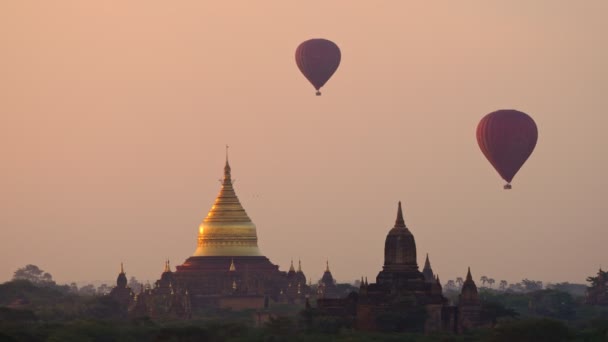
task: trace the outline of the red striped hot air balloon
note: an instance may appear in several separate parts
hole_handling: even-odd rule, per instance
[[[503,189],[511,189],[511,182],[513,178],[532,153],[537,143],[538,133],[537,127],[533,119],[528,115],[522,112],[515,110],[499,110],[488,114],[482,118],[477,127],[477,139],[480,149],[492,165],[500,175],[507,183]]]
[[[316,95],[321,95],[320,88],[324,86],[337,69],[341,60],[341,53],[339,47],[331,41],[324,39],[311,39],[301,43],[297,48],[295,54],[295,59],[298,67],[303,74],[314,87],[317,90]]]

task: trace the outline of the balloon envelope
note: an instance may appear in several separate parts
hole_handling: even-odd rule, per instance
[[[477,127],[477,139],[480,149],[502,178],[509,183],[530,156],[536,146],[538,135],[537,127],[533,119],[528,115],[522,112],[514,110],[499,110],[488,114],[482,118]],[[511,188],[508,183],[504,188]]]
[[[339,47],[334,43],[325,39],[311,39],[301,43],[297,48],[295,54],[295,59],[298,67],[303,74],[314,87],[317,91],[317,95],[320,95],[319,89],[324,86],[337,69],[341,60],[341,53]]]

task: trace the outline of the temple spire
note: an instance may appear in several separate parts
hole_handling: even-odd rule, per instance
[[[164,272],[171,272],[170,267],[169,260],[168,258],[165,262],[165,265]]]
[[[429,259],[428,252],[426,255],[426,259],[425,263],[424,268],[431,268],[430,262]]]
[[[398,205],[398,209],[397,216],[395,224],[395,228],[405,228],[406,226],[403,217],[401,201],[399,201]]]
[[[329,263],[327,258],[326,263],[326,272],[330,272],[329,267]]]
[[[468,267],[468,273],[467,271],[466,281],[473,281],[472,276],[470,271],[470,267]]]
[[[299,258],[298,263],[298,272],[302,272],[301,264],[301,260]]]
[[[234,189],[231,177],[231,168],[227,158],[224,170],[224,175],[221,188],[212,207],[199,227],[199,232],[197,248],[193,256],[259,256],[261,254],[257,245],[257,237],[256,228],[238,199]]]
[[[228,150],[229,146],[227,144],[226,146],[226,160],[224,170],[224,175],[223,184],[225,185],[230,184],[230,186],[232,182],[231,177],[231,168],[229,164],[228,154]]]
[[[293,264],[293,260],[292,258],[290,267],[289,272],[295,272],[294,266]]]
[[[120,274],[124,274],[125,272],[124,271],[123,262],[121,262]]]

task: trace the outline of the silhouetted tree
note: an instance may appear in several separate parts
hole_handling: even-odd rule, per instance
[[[464,283],[464,281],[462,277],[460,277],[456,278],[456,282],[455,280],[457,286],[459,287],[457,288],[462,288],[462,287]]]
[[[70,283],[69,287],[69,291],[72,293],[77,294],[78,292],[78,287],[76,283],[75,282],[71,282],[73,283]]]
[[[97,294],[100,295],[108,295],[111,290],[111,288],[106,284],[101,284],[97,289]]]
[[[594,305],[608,305],[608,272],[604,271],[600,269],[595,277],[593,276],[588,277],[587,280],[591,285],[587,288],[587,303]]]
[[[484,275],[482,276],[481,276],[480,280],[482,284],[482,286],[486,287],[485,286],[485,285],[488,281],[488,277]]]
[[[451,291],[456,291],[457,289],[456,285],[454,281],[455,280],[448,280],[446,284],[445,285],[445,289]]]
[[[522,284],[524,288],[524,290],[528,292],[540,290],[543,288],[542,283],[542,281],[536,281],[527,279],[523,279],[522,282]]]
[[[505,291],[507,288],[508,282],[505,280],[501,280],[500,282],[499,289],[503,291]]]
[[[490,277],[487,281],[491,288],[492,288],[494,283],[495,283],[495,279],[491,278]]]
[[[51,273],[45,272],[36,265],[29,264],[24,267],[19,269],[14,272],[13,280],[27,280],[34,284],[41,285],[55,285]]]
[[[134,276],[132,276],[129,278],[128,287],[129,287],[134,291],[139,291],[139,290],[143,284],[138,281]]]
[[[91,284],[83,286],[79,289],[79,293],[80,295],[89,296],[94,296],[96,293],[95,287]]]

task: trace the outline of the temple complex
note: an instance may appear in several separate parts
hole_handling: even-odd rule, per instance
[[[320,312],[327,315],[346,315],[352,318],[356,329],[367,331],[422,331],[426,332],[439,331],[459,332],[479,325],[480,305],[476,287],[469,270],[458,307],[448,305],[447,299],[443,295],[439,277],[433,273],[428,256],[422,273],[418,270],[416,247],[414,236],[404,222],[401,203],[399,202],[395,225],[388,233],[385,241],[383,269],[378,273],[375,284],[362,279],[359,293],[338,300],[321,298],[317,301]]]
[[[427,253],[423,272],[419,271],[415,238],[405,223],[400,201],[397,210],[397,217],[394,225],[387,234],[384,249],[384,263],[376,278],[375,283],[370,283],[362,277],[359,292],[340,293],[327,261],[325,271],[316,286],[316,293],[311,293],[311,282],[307,283],[300,259],[296,270],[292,259],[288,272],[282,271],[259,250],[256,227],[241,204],[234,190],[229,162],[227,156],[221,188],[213,205],[199,227],[196,250],[187,260],[172,271],[169,260],[165,261],[163,272],[153,286],[142,286],[136,296],[128,286],[123,266],[111,294],[132,317],[142,316],[157,317],[189,318],[194,311],[202,309],[229,308],[234,310],[267,308],[274,303],[306,304],[307,311],[311,308],[309,296],[317,297],[317,310],[321,315],[338,317],[352,321],[352,326],[359,330],[370,331],[434,331],[461,332],[480,325],[480,304],[478,292],[469,270],[461,292],[458,306],[449,305],[447,300],[443,295],[439,277],[433,270]]]
[[[176,316],[188,316],[192,310],[207,308],[230,308],[235,310],[266,307],[273,302],[303,304],[310,291],[300,261],[296,272],[292,262],[289,272],[280,271],[278,266],[274,264],[258,249],[256,227],[241,204],[234,190],[228,157],[226,157],[221,189],[212,207],[198,229],[197,247],[192,255],[172,272],[167,259],[163,272],[153,288],[142,288],[135,298],[135,303],[130,305],[132,311],[142,315],[147,312],[150,316],[165,316],[172,310]],[[124,288],[126,284],[126,277],[118,283],[116,289]],[[127,290],[115,290],[122,293]]]
[[[292,266],[289,273],[279,271],[279,267],[271,262],[258,248],[256,227],[241,204],[235,192],[232,182],[230,165],[227,157],[221,189],[210,211],[199,227],[197,248],[191,257],[177,267],[173,275],[177,287],[188,288],[193,307],[229,307],[234,309],[257,308],[268,306],[269,301],[281,301],[281,294],[289,302],[300,301],[309,291],[301,266],[296,273]]]

